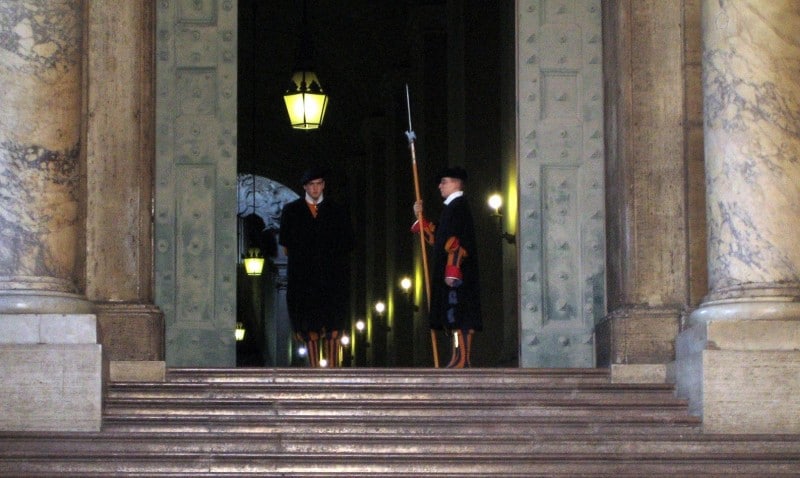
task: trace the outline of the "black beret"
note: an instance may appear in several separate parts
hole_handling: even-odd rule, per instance
[[[440,183],[442,178],[446,177],[451,178],[459,179],[466,182],[468,175],[465,169],[461,167],[449,167],[445,168],[438,173],[436,177],[436,184]]]
[[[316,179],[323,179],[323,181],[328,174],[328,170],[323,168],[311,168],[304,172],[301,178],[301,184],[305,185],[309,182]]]

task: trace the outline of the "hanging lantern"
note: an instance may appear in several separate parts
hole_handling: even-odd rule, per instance
[[[264,259],[261,255],[259,248],[249,248],[247,254],[243,260],[246,273],[251,276],[260,276],[262,273],[264,265]]]
[[[292,128],[306,130],[318,129],[323,121],[327,105],[328,97],[324,92],[318,78],[311,65],[312,49],[307,26],[307,19],[306,4],[304,0],[303,7],[303,18],[297,64],[292,77],[290,86],[284,95],[284,99]]]
[[[243,325],[242,322],[237,322],[235,330],[235,340],[238,341],[243,341],[244,339],[246,330]]]
[[[289,90],[284,96],[285,103],[292,128],[307,130],[319,128],[323,121],[328,99],[327,95],[323,93],[315,73],[311,71],[296,71],[292,78],[292,82],[295,86],[294,90]]]

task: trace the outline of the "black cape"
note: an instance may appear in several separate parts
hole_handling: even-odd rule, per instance
[[[327,198],[319,204],[317,218],[313,217],[303,196],[283,207],[280,225],[279,244],[285,247],[288,253],[287,276],[287,304],[290,319],[294,332],[303,334],[343,329],[348,318],[349,306],[350,253],[353,248],[354,239],[349,216],[344,208]]]
[[[435,229],[432,253],[430,327],[437,330],[482,330],[482,320],[479,287],[479,273],[477,259],[477,246],[475,238],[473,218],[468,202],[464,196],[460,196],[444,207]],[[448,254],[445,248],[446,241],[453,236],[457,237],[463,249],[469,254],[461,263],[463,282],[457,287],[450,288],[444,281],[445,270]]]

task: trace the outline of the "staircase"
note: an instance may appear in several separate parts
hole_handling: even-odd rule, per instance
[[[675,476],[756,477],[800,476],[800,435],[711,435],[701,433],[700,420],[687,414],[687,404],[675,397],[671,385],[611,384],[607,370],[479,369],[171,369],[164,383],[111,383],[107,393],[101,433],[0,432],[0,476],[51,477],[137,476],[142,477],[191,477],[268,476],[295,477],[671,477]]]

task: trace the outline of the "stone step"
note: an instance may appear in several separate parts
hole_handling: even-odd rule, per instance
[[[101,433],[0,433],[0,476],[59,477],[127,476],[174,477],[284,476],[289,477],[432,477],[639,477],[643,476],[766,477],[800,476],[800,436],[703,435],[700,420],[688,414],[686,401],[676,399],[671,385],[611,384],[606,370],[396,369],[170,369],[165,383],[110,383],[107,389]]]
[[[610,373],[608,369],[515,369],[483,368],[461,369],[405,368],[378,369],[374,368],[348,368],[326,369],[298,368],[172,368],[167,371],[167,382],[238,383],[283,383],[308,384],[345,383],[373,385],[387,383],[397,386],[402,385],[420,384],[424,386],[467,383],[479,386],[509,385],[516,386],[524,386],[532,384],[549,384],[610,383]]]
[[[437,456],[425,453],[385,453],[378,456],[344,453],[327,454],[291,453],[178,453],[165,455],[126,453],[117,456],[60,458],[39,460],[27,458],[0,460],[0,476],[50,477],[135,476],[162,477],[220,477],[243,476],[319,477],[509,477],[650,477],[782,477],[797,476],[798,462],[795,456],[752,458],[747,455],[725,455],[712,458],[652,456],[630,453],[624,455],[604,453],[563,453],[529,455],[494,453],[488,454]]]
[[[565,399],[607,401],[613,400],[619,403],[659,400],[666,401],[675,400],[673,387],[665,385],[647,385],[637,384],[629,385],[605,383],[575,384],[537,384],[521,386],[517,384],[504,386],[477,384],[470,384],[468,388],[461,384],[378,384],[326,383],[323,388],[311,387],[307,384],[259,383],[115,383],[108,388],[107,394],[108,400],[123,399],[211,399],[237,398],[267,400],[326,399],[352,399],[367,400],[390,399],[426,400],[444,396],[473,401],[484,399],[529,400],[544,400]]]
[[[450,371],[427,369],[354,370],[350,369],[300,369],[299,374],[283,369],[175,369],[170,371],[167,384],[116,383],[110,386],[106,403],[107,423],[115,417],[198,417],[195,423],[232,415],[254,420],[275,415],[283,417],[324,417],[328,422],[378,417],[381,422],[392,417],[407,421],[458,415],[473,421],[488,414],[491,420],[516,423],[554,415],[573,421],[580,419],[625,422],[682,423],[696,428],[697,422],[688,418],[685,401],[676,399],[671,385],[611,384],[605,371],[587,370],[511,370],[477,369]],[[555,382],[547,382],[547,377],[556,377]]]
[[[311,410],[323,407],[327,410],[365,408],[383,411],[387,409],[400,410],[429,409],[433,410],[467,408],[475,410],[492,408],[499,409],[536,409],[544,407],[567,408],[591,407],[600,409],[624,407],[630,409],[654,408],[686,411],[687,401],[668,395],[650,395],[630,397],[626,394],[608,395],[602,400],[574,393],[558,394],[553,397],[540,397],[527,395],[515,396],[499,396],[491,394],[471,395],[449,394],[435,394],[431,396],[421,396],[401,394],[387,397],[372,398],[365,396],[344,394],[329,396],[324,393],[311,393],[296,397],[252,397],[247,395],[207,396],[171,396],[151,398],[133,397],[109,397],[105,402],[107,409],[121,409],[139,406],[148,409],[169,406],[177,409],[186,408],[192,409],[213,407],[220,410],[227,408],[245,409],[250,408],[259,411],[269,408],[281,409],[302,408]]]
[[[395,454],[484,455],[494,453],[507,455],[608,454],[646,458],[663,457],[667,452],[671,459],[712,459],[742,455],[752,460],[794,459],[800,464],[800,438],[795,436],[737,435],[618,435],[596,436],[557,434],[530,437],[512,434],[494,437],[490,440],[471,434],[429,434],[423,438],[389,433],[364,435],[360,434],[323,434],[207,433],[203,434],[174,432],[158,433],[129,433],[111,432],[75,434],[34,432],[11,434],[0,432],[0,459],[27,457],[31,459],[55,459],[68,453],[70,457],[115,457],[125,453],[138,454],[184,455],[194,453],[242,453],[255,454],[288,453],[328,454],[343,453],[368,455]]]
[[[655,405],[651,404],[632,404],[612,405],[557,401],[534,404],[501,402],[473,404],[467,403],[456,404],[439,400],[431,400],[426,403],[399,401],[368,402],[343,400],[309,400],[285,402],[218,400],[175,402],[134,400],[129,403],[121,402],[108,403],[105,416],[124,415],[180,415],[212,417],[245,415],[254,416],[278,416],[337,417],[341,419],[351,419],[365,417],[404,417],[409,420],[446,415],[456,415],[467,421],[477,417],[491,417],[497,419],[525,419],[547,417],[593,420],[624,420],[636,418],[664,421],[678,420],[687,413],[685,408],[678,404]]]
[[[405,417],[361,417],[344,420],[337,416],[250,416],[246,415],[206,416],[166,415],[123,415],[107,416],[102,424],[105,431],[147,432],[170,431],[193,432],[295,433],[356,433],[360,434],[381,433],[405,434],[415,436],[433,433],[454,434],[470,434],[482,436],[492,436],[517,435],[536,436],[540,434],[661,434],[694,434],[700,431],[701,419],[689,415],[662,421],[638,417],[604,419],[598,416],[592,419],[561,417],[543,417],[523,419],[517,416],[507,417],[475,417],[469,420],[453,415],[430,417],[419,417],[409,420]]]

